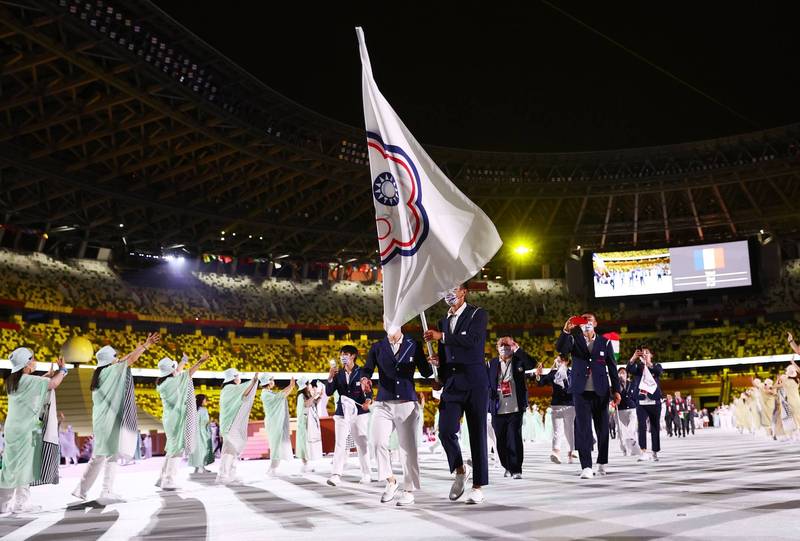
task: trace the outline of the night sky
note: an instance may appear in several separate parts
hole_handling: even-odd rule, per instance
[[[675,81],[543,3],[461,2],[401,2],[384,4],[353,2],[212,2],[154,0],[168,14],[271,87],[315,111],[352,125],[363,126],[359,60],[354,26],[363,25],[376,79],[383,93],[422,144],[489,150],[537,152],[594,150],[675,143],[734,134],[800,121],[800,18],[795,2],[556,2],[560,8],[740,113],[747,121]]]

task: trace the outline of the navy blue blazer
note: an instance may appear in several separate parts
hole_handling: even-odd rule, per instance
[[[630,380],[623,384],[620,381],[620,390],[621,400],[617,407],[620,410],[635,409],[638,402],[637,393],[638,395],[638,387]]]
[[[532,370],[535,366],[535,362],[521,347],[512,355],[511,368],[515,389],[519,412],[524,412],[528,405],[528,397],[527,380],[525,371]],[[495,357],[489,363],[487,367],[488,379],[490,386],[490,413],[497,414],[500,397],[497,382],[499,377],[500,363],[499,357]]]
[[[452,391],[465,391],[475,388],[482,387],[488,391],[489,383],[484,356],[488,322],[488,315],[485,310],[466,303],[466,307],[458,319],[453,333],[451,333],[447,316],[439,321],[439,328],[444,335],[438,347],[439,355],[439,377],[443,386],[443,392]]]
[[[590,373],[590,366],[594,390],[597,395],[602,396],[615,392],[619,392],[619,381],[613,348],[610,341],[597,333],[594,343],[593,350],[589,352],[587,343],[579,327],[575,327],[570,335],[562,331],[556,345],[557,351],[563,356],[571,355],[572,365],[572,395],[583,393]],[[609,378],[611,385],[609,389]]]
[[[573,406],[573,401],[571,391],[571,385],[572,373],[571,368],[567,368],[567,384],[563,387],[555,383],[555,379],[556,369],[551,369],[548,373],[541,376],[538,381],[538,386],[550,385],[552,387],[551,406]]]
[[[344,369],[340,368],[333,381],[325,381],[326,395],[331,396],[336,390],[339,394],[335,415],[343,416],[341,401],[341,396],[347,396],[359,404],[363,404],[368,398],[372,399],[372,390],[368,393],[364,393],[361,386],[360,381],[363,374],[361,367],[356,365],[351,373],[349,385],[348,385]],[[365,409],[358,408],[358,415],[369,413]]]
[[[663,367],[659,364],[654,364],[650,371],[656,381],[657,387],[656,391],[653,394],[645,393],[641,396],[639,392],[639,387],[642,377],[642,368],[643,364],[634,362],[635,363],[629,363],[626,368],[629,375],[634,377],[633,386],[635,390],[635,395],[637,403],[640,397],[656,400],[659,404],[662,398],[662,394],[660,384],[660,376],[663,371]]]
[[[379,383],[376,401],[394,400],[417,401],[414,379],[415,370],[418,370],[423,377],[430,377],[433,371],[431,366],[428,362],[421,344],[410,338],[404,337],[396,357],[387,337],[371,345],[364,367],[362,369],[362,377],[372,378],[375,369],[377,368],[379,373]]]

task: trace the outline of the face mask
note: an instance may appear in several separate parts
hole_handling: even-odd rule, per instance
[[[498,352],[501,357],[507,357],[511,355],[512,353],[512,347],[503,345],[498,347]]]
[[[445,302],[449,306],[453,306],[458,302],[458,298],[455,293],[451,290],[446,293],[444,297]]]
[[[343,366],[345,366],[347,365],[349,360],[349,356],[345,355],[341,355],[343,356],[340,356],[340,361]]]
[[[581,325],[581,329],[584,333],[593,331],[594,328],[592,323],[587,323],[583,325]]]

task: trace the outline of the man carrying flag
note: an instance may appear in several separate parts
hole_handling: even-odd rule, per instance
[[[488,383],[483,357],[488,316],[486,312],[465,303],[466,291],[465,282],[479,271],[495,254],[502,244],[496,229],[488,217],[449,180],[418,143],[380,92],[373,77],[370,61],[361,29],[357,28],[362,65],[362,86],[372,194],[375,207],[380,261],[383,271],[384,326],[389,337],[398,336],[402,325],[445,297],[451,307],[450,321],[443,320],[441,328],[444,332],[430,331],[425,334],[426,341],[439,341],[444,389],[440,406],[440,431],[452,471],[458,472],[450,495],[453,500],[460,498],[469,472],[463,464],[455,435],[462,412],[467,411],[470,433],[474,434],[473,453],[475,503],[484,500],[479,488],[489,481],[486,448],[486,422]],[[439,360],[428,344],[428,355],[432,364],[437,367]],[[479,360],[480,371],[471,367]],[[422,327],[427,331],[425,318]]]

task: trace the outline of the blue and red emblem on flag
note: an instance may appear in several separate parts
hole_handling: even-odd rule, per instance
[[[422,202],[422,188],[418,168],[408,154],[398,146],[384,143],[379,134],[367,131],[367,139],[370,163],[375,171],[375,164],[383,163],[385,167],[377,167],[380,171],[373,180],[372,188],[376,211],[376,223],[381,265],[385,265],[397,255],[404,256],[413,256],[427,237],[429,229],[429,220]]]

